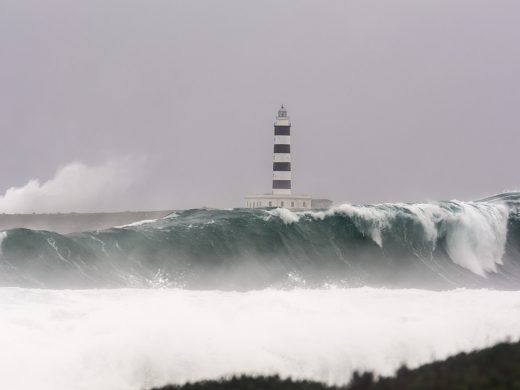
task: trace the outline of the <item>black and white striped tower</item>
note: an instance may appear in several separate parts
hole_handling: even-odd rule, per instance
[[[277,118],[274,124],[274,144],[273,167],[272,195],[291,195],[291,165],[290,142],[290,131],[291,125],[290,120],[287,114],[287,110],[282,105],[278,112]]]
[[[273,207],[284,208],[295,210],[307,210],[313,207],[324,208],[330,207],[331,201],[324,199],[313,200],[310,195],[292,195],[291,168],[291,154],[290,139],[291,123],[284,106],[282,105],[278,112],[274,126],[274,147],[273,162],[272,185],[272,193],[267,193],[250,195],[246,195],[244,199],[245,207],[250,208],[269,208]]]

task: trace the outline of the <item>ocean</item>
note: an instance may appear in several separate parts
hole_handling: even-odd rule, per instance
[[[343,205],[327,210],[294,212],[284,209],[261,210],[241,209],[224,210],[200,209],[180,211],[162,218],[96,231],[68,234],[15,228],[0,233],[0,389],[138,389],[236,374],[272,374],[317,380],[332,384],[345,384],[355,370],[370,370],[380,375],[391,375],[402,363],[412,367],[457,353],[520,337],[520,221],[518,193],[507,193],[472,202],[449,201],[413,204]]]

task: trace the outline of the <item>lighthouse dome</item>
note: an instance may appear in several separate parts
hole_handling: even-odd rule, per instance
[[[282,105],[280,109],[278,111],[278,118],[287,118],[287,112],[286,108]]]

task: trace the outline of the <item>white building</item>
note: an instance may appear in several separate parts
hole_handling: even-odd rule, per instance
[[[278,113],[276,120],[274,124],[274,147],[273,162],[272,185],[272,191],[270,194],[254,195],[249,195],[245,197],[245,207],[250,208],[284,207],[290,209],[310,209],[312,200],[310,195],[292,195],[291,191],[292,187],[291,176],[291,148],[290,139],[291,123],[283,104]]]
[[[280,207],[284,207],[290,209],[310,209],[312,206],[312,201],[311,196],[305,195],[291,195],[279,196],[271,194],[264,194],[262,195],[249,195],[245,196],[245,202],[247,208],[259,208]]]

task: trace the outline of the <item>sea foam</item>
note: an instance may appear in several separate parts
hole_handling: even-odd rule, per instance
[[[0,256],[2,253],[2,244],[3,240],[7,237],[7,232],[3,231],[0,231]]]
[[[157,219],[145,219],[147,220],[142,220],[130,223],[125,225],[115,226],[115,228],[122,228],[139,226],[152,223],[157,221]]]
[[[347,382],[354,370],[370,370],[383,375],[392,374],[403,362],[412,367],[459,352],[487,346],[510,337],[517,339],[520,335],[520,292],[477,290],[458,290],[439,292],[420,290],[389,290],[372,288],[307,290],[263,290],[246,292],[194,291],[171,289],[148,290],[128,289],[102,290],[38,290],[2,287],[0,296],[0,388],[14,390],[30,389],[133,390],[241,373],[256,374],[278,374],[339,384]]]

